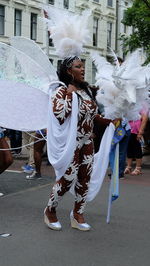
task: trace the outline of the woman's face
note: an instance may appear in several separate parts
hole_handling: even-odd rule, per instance
[[[79,82],[79,83],[84,81],[84,77],[85,73],[84,64],[81,60],[77,59],[79,60],[74,60],[70,69],[68,69],[68,72],[72,77],[75,82]]]

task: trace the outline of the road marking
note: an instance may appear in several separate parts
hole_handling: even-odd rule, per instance
[[[26,192],[37,191],[46,187],[51,187],[49,186],[53,184],[50,182],[49,183],[42,185],[35,186],[30,188],[25,189],[15,192],[10,193],[5,195],[6,194],[3,195],[1,199],[4,198],[13,196],[26,193]]]
[[[19,173],[23,173],[23,171],[15,170],[6,170],[6,172]]]

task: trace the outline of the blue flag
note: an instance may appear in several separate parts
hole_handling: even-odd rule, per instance
[[[110,221],[111,206],[112,202],[118,198],[119,196],[119,142],[121,141],[125,134],[125,132],[124,128],[120,127],[117,127],[114,133],[114,134],[111,146],[110,157],[113,163],[113,168],[112,166],[113,171],[111,177],[111,179],[109,193],[108,209],[107,216],[107,223],[111,222]]]

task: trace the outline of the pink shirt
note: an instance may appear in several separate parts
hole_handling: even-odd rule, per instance
[[[129,121],[129,122],[131,129],[131,133],[136,134],[138,134],[142,121],[140,118],[139,120],[133,121]],[[143,114],[147,114],[148,115],[149,110],[147,105],[145,104],[140,113],[142,115]]]
[[[142,121],[141,120],[138,120],[134,121],[129,121],[129,122],[131,129],[131,133],[136,134],[138,134],[141,124]]]

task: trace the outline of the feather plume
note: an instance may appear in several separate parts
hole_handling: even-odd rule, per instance
[[[84,52],[83,45],[84,45],[90,40],[88,28],[87,27],[88,23],[88,19],[91,13],[90,11],[84,11],[81,16],[79,15],[75,15],[69,12],[54,8],[47,6],[43,7],[46,12],[49,18],[45,20],[48,24],[48,29],[50,33],[50,37],[52,38],[54,45],[56,49],[56,54],[61,58],[65,58],[71,56],[80,56],[81,53]]]
[[[128,57],[125,61],[121,66],[117,65],[117,68],[106,61],[106,59],[101,56],[97,54],[92,55],[92,57],[97,69],[96,78],[96,85],[100,87],[96,98],[98,103],[104,105],[105,117],[109,118],[114,119],[118,117],[125,117],[131,120],[135,120],[139,119],[139,113],[142,108],[143,103],[148,97],[148,88],[150,88],[150,75],[149,66],[142,66],[145,59],[144,55],[142,50],[138,49]]]
[[[109,47],[109,54],[108,55],[112,58],[113,62],[112,62],[118,69],[120,65],[120,64],[118,60],[118,57],[117,56],[111,47]]]

